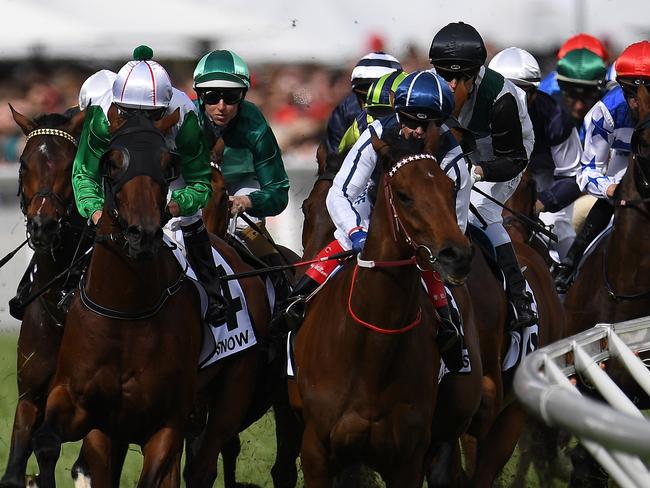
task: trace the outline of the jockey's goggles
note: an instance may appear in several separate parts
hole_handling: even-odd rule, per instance
[[[600,85],[580,85],[560,80],[557,81],[563,96],[575,100],[580,100],[592,105],[596,103],[602,97],[602,89]]]
[[[245,90],[236,88],[232,89],[228,89],[208,90],[200,92],[200,99],[207,105],[217,105],[222,99],[226,105],[234,105],[239,103],[245,98]]]
[[[149,109],[125,107],[120,105],[117,102],[115,105],[117,106],[119,115],[125,118],[129,118],[136,115],[140,115],[152,121],[156,121],[161,119],[164,115],[167,109],[166,107],[158,107]]]
[[[439,113],[434,114],[428,111],[419,111],[409,112],[399,111],[399,122],[409,129],[416,130],[419,126],[426,130],[431,122],[435,123],[437,126],[441,126],[446,118]]]
[[[480,67],[476,67],[466,68],[462,69],[457,65],[452,64],[451,67],[438,66],[434,66],[437,74],[441,76],[445,81],[450,82],[454,80],[462,81],[466,81],[473,78],[478,74]]]
[[[637,90],[640,85],[645,85],[650,92],[650,79],[622,79],[620,78],[616,80],[622,88],[624,95],[626,99],[637,99]]]

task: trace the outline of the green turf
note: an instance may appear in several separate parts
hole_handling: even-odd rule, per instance
[[[273,416],[269,413],[241,435],[242,451],[238,460],[238,481],[252,483],[265,487],[271,486],[270,470],[275,454],[275,439],[273,429]],[[3,473],[6,465],[17,393],[15,368],[16,362],[16,335],[0,334],[0,469]],[[71,443],[63,446],[61,457],[57,466],[57,485],[62,486],[70,486],[70,470],[77,456],[80,443]],[[137,446],[132,446],[126,460],[121,485],[123,487],[131,487],[136,485],[143,459]],[[520,454],[516,452],[504,470],[496,486],[507,487],[513,486]],[[533,487],[540,486],[537,476],[530,470],[520,486]],[[33,456],[28,465],[28,473],[38,472],[36,463]],[[375,476],[368,476],[367,486],[384,486],[374,480]],[[224,487],[221,472],[216,487]],[[562,483],[555,483],[556,488],[564,485]],[[302,487],[302,476],[298,484]]]

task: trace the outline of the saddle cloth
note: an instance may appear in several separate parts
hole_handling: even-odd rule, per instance
[[[195,285],[201,301],[201,312],[203,319],[203,337],[202,346],[199,358],[199,367],[204,368],[215,363],[219,360],[250,348],[257,343],[245,296],[238,280],[222,281],[222,289],[225,297],[229,303],[230,312],[226,321],[220,324],[208,324],[205,318],[208,300],[207,295],[203,287],[197,279],[195,273],[191,268],[185,257],[182,236],[182,231],[172,231],[166,228],[164,238],[165,242],[172,250],[181,267]],[[213,255],[217,269],[220,275],[226,275],[234,273],[227,261],[213,248]],[[269,302],[273,307],[274,299],[274,290],[267,279],[266,285]]]

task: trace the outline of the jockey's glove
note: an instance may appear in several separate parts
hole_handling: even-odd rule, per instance
[[[352,232],[349,236],[350,240],[351,240],[353,249],[356,253],[360,253],[364,246],[367,238],[367,233],[364,229],[359,229]]]

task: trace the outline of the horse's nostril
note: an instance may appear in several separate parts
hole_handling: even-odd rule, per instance
[[[127,233],[127,238],[136,239],[140,238],[143,234],[143,230],[142,226],[138,225],[132,225],[127,228],[126,235]]]

